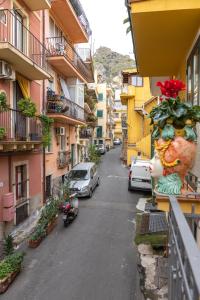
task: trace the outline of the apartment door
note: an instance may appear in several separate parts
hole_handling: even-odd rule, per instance
[[[16,225],[17,225],[25,220],[28,216],[28,207],[27,196],[28,184],[27,169],[27,165],[23,164],[15,167],[15,185],[16,205]]]
[[[26,135],[27,130],[26,117],[21,114],[18,110],[18,101],[24,97],[22,93],[21,89],[18,82],[16,81],[14,82],[13,83],[13,87],[14,91],[13,92],[13,107],[15,111],[14,112],[13,120],[14,124],[14,129],[15,139],[18,140],[26,140],[27,136]]]
[[[14,14],[13,21],[13,38],[14,46],[19,50],[20,50],[22,53],[24,49],[23,45],[24,43],[23,30],[23,18],[16,9],[15,11],[14,9],[13,14]]]
[[[71,144],[71,166],[73,167],[75,163],[75,144]]]

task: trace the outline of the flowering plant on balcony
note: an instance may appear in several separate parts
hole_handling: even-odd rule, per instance
[[[163,83],[159,82],[158,81],[157,86],[160,86],[162,95],[161,96],[161,103],[157,106],[153,108],[149,115],[151,119],[151,125],[153,125],[153,131],[152,135],[153,139],[157,140],[161,137],[166,140],[172,139],[175,135],[175,129],[183,129],[183,134],[185,139],[194,141],[196,138],[195,126],[196,122],[200,122],[200,107],[196,105],[197,106],[192,106],[192,104],[187,102],[182,102],[177,94],[182,90],[186,88],[183,82],[178,80],[170,80]]]

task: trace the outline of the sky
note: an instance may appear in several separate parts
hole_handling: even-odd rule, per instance
[[[126,29],[128,26],[128,24],[123,24],[123,20],[128,17],[127,9],[126,9],[124,0],[80,0],[90,24],[93,34],[92,33],[93,47],[91,47],[95,50],[101,46],[105,46],[111,48],[112,50],[122,54],[129,54],[133,59],[133,48],[132,44],[131,33],[126,36]]]

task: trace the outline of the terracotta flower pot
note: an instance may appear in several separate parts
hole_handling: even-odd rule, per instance
[[[14,280],[19,273],[21,269],[21,265],[20,264],[19,270],[16,271],[10,274],[5,278],[2,280],[0,280],[0,294],[4,293],[8,288]]]
[[[57,225],[58,217],[55,218],[55,219],[50,222],[52,223],[49,223],[47,227],[46,232],[47,235],[51,233],[56,225]]]
[[[34,248],[38,247],[42,240],[42,238],[40,238],[36,240],[30,240],[29,239],[28,244],[30,248]]]

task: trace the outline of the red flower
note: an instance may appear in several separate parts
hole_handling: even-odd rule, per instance
[[[167,80],[163,83],[158,81],[156,85],[160,87],[162,95],[164,95],[166,99],[167,98],[177,98],[180,91],[185,89],[185,85],[182,81],[178,80]]]

